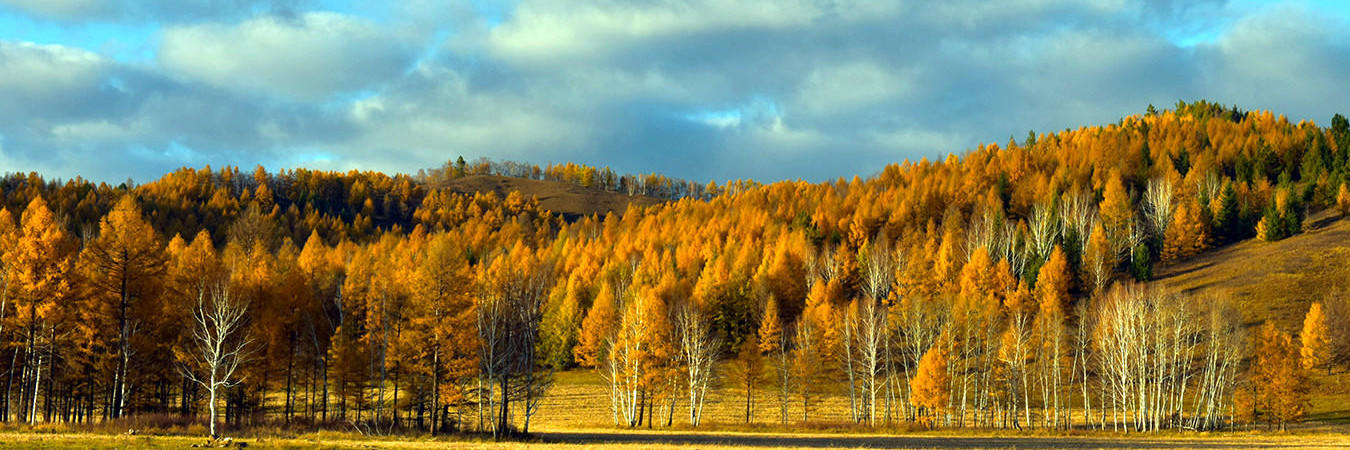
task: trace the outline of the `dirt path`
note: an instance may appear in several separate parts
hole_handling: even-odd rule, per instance
[[[547,432],[538,434],[541,442],[569,444],[649,445],[729,446],[742,447],[853,448],[1160,448],[1165,449],[1204,448],[1350,448],[1350,437],[1324,436],[1309,437],[1295,436],[1181,437],[1034,437],[923,436],[881,435],[810,435],[731,433],[661,433],[589,432]]]

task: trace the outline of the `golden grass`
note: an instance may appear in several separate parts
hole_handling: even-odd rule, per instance
[[[878,434],[838,435],[802,433],[738,433],[724,432],[697,434],[674,432],[598,432],[543,436],[549,441],[539,440],[494,442],[485,440],[378,437],[329,433],[281,439],[273,438],[238,439],[252,448],[363,448],[417,449],[432,448],[469,448],[492,449],[521,448],[576,448],[599,449],[668,448],[761,448],[772,446],[783,448],[857,447],[1088,447],[1151,448],[1180,445],[1190,447],[1294,447],[1317,448],[1346,447],[1350,442],[1344,435],[1326,434],[1241,433],[1219,435],[1170,433],[1102,436],[1009,436],[939,433],[924,433],[902,436]],[[132,436],[83,433],[42,433],[6,431],[0,433],[0,448],[139,448],[149,449],[186,448],[206,441],[202,438],[171,436]]]
[[[1308,218],[1308,231],[1277,242],[1267,242],[1251,239],[1209,252],[1192,259],[1157,269],[1157,283],[1166,288],[1202,297],[1226,297],[1232,299],[1248,325],[1258,325],[1266,320],[1272,320],[1286,332],[1296,332],[1301,329],[1303,318],[1312,302],[1321,301],[1332,295],[1342,295],[1350,284],[1350,220],[1338,220],[1327,211]]]

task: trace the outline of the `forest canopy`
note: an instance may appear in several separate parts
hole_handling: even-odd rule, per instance
[[[11,174],[0,180],[0,299],[0,364],[6,375],[2,418],[23,421],[87,421],[150,413],[194,415],[208,404],[195,378],[218,369],[197,357],[182,327],[209,319],[202,308],[233,300],[247,306],[236,338],[241,362],[224,394],[226,420],[235,425],[272,420],[357,421],[376,427],[527,429],[555,370],[597,367],[611,384],[613,421],[635,427],[683,397],[695,425],[714,362],[735,357],[742,376],[796,385],[804,419],[828,367],[843,372],[855,421],[924,420],[933,424],[1031,426],[1033,408],[1044,427],[1073,422],[1070,388],[1097,402],[1086,414],[1106,425],[1105,407],[1131,412],[1129,427],[1218,428],[1241,402],[1258,418],[1282,424],[1300,416],[1300,351],[1283,329],[1260,329],[1262,372],[1248,376],[1217,349],[1246,345],[1222,302],[1200,302],[1127,284],[1152,278],[1153,267],[1250,237],[1274,241],[1302,232],[1309,212],[1350,204],[1350,124],[1338,114],[1328,127],[1201,101],[1123,118],[1117,123],[1028,136],[946,157],[887,165],[875,175],[820,183],[735,181],[703,184],[656,175],[620,175],[605,167],[456,160],[414,176],[351,171],[184,168],[142,185],[43,180],[39,174]],[[449,178],[487,174],[527,178],[663,200],[653,205],[568,220],[520,194],[460,193],[438,187]],[[1115,344],[1164,329],[1191,338],[1189,348],[1139,347],[1158,364],[1142,369],[1115,360]],[[1344,364],[1343,353],[1314,348],[1308,367]],[[1156,385],[1138,385],[1135,370],[1157,370]],[[1153,317],[1170,328],[1142,328],[1128,317]],[[780,371],[763,375],[764,360]]]

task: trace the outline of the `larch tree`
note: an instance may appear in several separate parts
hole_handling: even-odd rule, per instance
[[[1107,236],[1118,254],[1127,250],[1126,242],[1131,223],[1135,215],[1134,208],[1121,176],[1118,170],[1112,169],[1108,175],[1103,194],[1104,198],[1100,206],[1100,213]]]
[[[600,367],[605,360],[604,350],[607,342],[615,332],[618,324],[619,315],[618,300],[614,289],[610,283],[602,282],[591,307],[582,322],[577,344],[574,348],[576,360],[582,367]]]
[[[13,266],[15,308],[14,321],[24,336],[25,384],[27,410],[19,412],[31,425],[37,421],[38,395],[42,380],[43,364],[51,362],[54,349],[52,337],[65,311],[64,301],[72,292],[71,280],[73,244],[42,197],[36,197],[26,207],[21,218],[20,232],[16,246],[7,253],[8,264]]]
[[[1165,262],[1171,262],[1186,258],[1197,254],[1204,250],[1208,236],[1205,220],[1201,215],[1203,211],[1198,203],[1183,201],[1176,208],[1169,226],[1164,234],[1163,247],[1160,259]]]
[[[416,270],[414,288],[417,301],[412,303],[410,336],[418,338],[421,355],[430,383],[431,433],[436,434],[448,420],[450,406],[460,407],[468,403],[469,395],[467,384],[477,373],[477,337],[474,327],[476,312],[470,294],[473,282],[464,256],[464,250],[452,235],[442,234],[430,239],[426,252]]]
[[[924,355],[917,368],[917,375],[910,381],[911,389],[910,402],[917,408],[927,413],[930,418],[930,426],[936,426],[937,422],[946,411],[951,394],[949,389],[950,381],[948,356],[943,345],[934,345]]]
[[[152,227],[144,219],[132,196],[126,194],[100,223],[98,237],[92,240],[82,253],[80,261],[97,302],[98,315],[115,334],[114,350],[117,361],[112,387],[111,418],[121,417],[131,391],[131,367],[138,352],[135,340],[138,330],[151,329],[158,312],[156,302],[162,291],[162,280],[166,267],[166,259],[162,245]]]
[[[1035,288],[1037,302],[1040,308],[1035,323],[1036,338],[1040,346],[1037,353],[1041,377],[1043,407],[1052,410],[1043,417],[1047,426],[1059,427],[1062,390],[1063,363],[1066,356],[1066,322],[1070,299],[1069,292],[1072,280],[1068,267],[1067,258],[1062,249],[1056,247],[1045,265],[1041,267]]]
[[[1327,317],[1324,311],[1322,303],[1314,301],[1306,314],[1300,335],[1301,345],[1300,351],[1302,367],[1307,370],[1326,368],[1329,374],[1333,356]]]
[[[1344,181],[1339,186],[1335,201],[1337,210],[1342,218],[1350,214],[1350,189]]]
[[[12,215],[7,208],[0,208],[0,339],[4,339],[7,320],[13,316],[9,311],[13,301],[11,297],[16,287],[16,268],[12,261],[11,252],[17,249],[17,244],[20,234]],[[10,402],[9,393],[5,392],[5,404],[0,406],[0,420],[7,421],[10,412],[8,406]],[[17,358],[18,348],[10,349]],[[8,372],[12,373],[12,366]]]
[[[767,301],[758,331],[756,336],[760,352],[770,355],[774,362],[775,382],[779,395],[779,401],[780,419],[782,424],[787,424],[791,389],[792,369],[789,357],[789,338],[782,321],[776,296],[770,295]]]
[[[1097,223],[1093,228],[1086,245],[1083,256],[1083,268],[1085,275],[1083,279],[1088,281],[1094,293],[1103,292],[1110,280],[1118,259],[1118,253],[1112,249],[1105,230],[1101,223]]]
[[[1298,421],[1306,415],[1308,406],[1308,396],[1307,376],[1302,366],[1299,348],[1293,341],[1290,336],[1277,328],[1269,321],[1259,329],[1256,336],[1252,380],[1257,389],[1258,411],[1262,411],[1270,427],[1278,426],[1280,430],[1286,429],[1288,423]]]
[[[760,343],[757,332],[747,336],[740,346],[735,357],[730,363],[728,377],[736,388],[744,393],[745,403],[745,410],[744,421],[748,424],[752,422],[755,399],[754,394],[764,380],[765,376],[764,359],[760,349]]]

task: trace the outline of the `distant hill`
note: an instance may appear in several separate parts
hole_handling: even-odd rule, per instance
[[[540,207],[561,215],[568,221],[593,214],[603,215],[609,212],[622,212],[631,204],[646,206],[662,203],[663,200],[643,195],[627,195],[622,193],[583,187],[571,183],[535,180],[524,178],[490,175],[472,175],[452,179],[432,185],[429,187],[448,189],[459,193],[494,192],[500,197],[504,197],[513,191],[518,191],[526,197],[534,197],[538,199]]]

